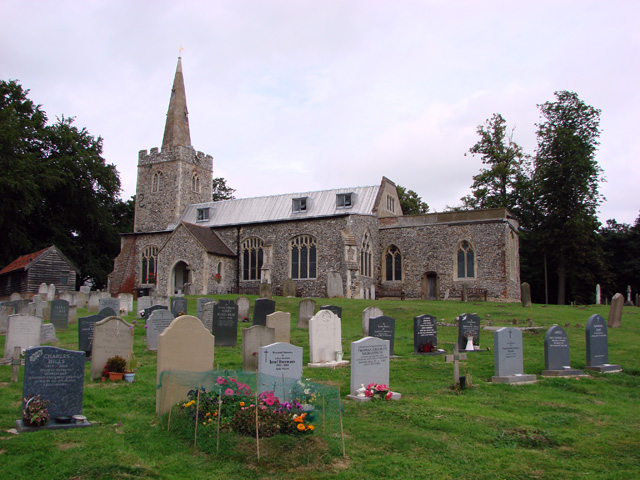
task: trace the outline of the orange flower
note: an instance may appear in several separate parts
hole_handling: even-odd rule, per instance
[[[299,423],[303,422],[304,420],[305,419],[301,416],[298,416],[294,418],[294,422]]]
[[[313,431],[314,430],[314,426],[312,425],[310,425],[306,428],[310,431]]]
[[[297,426],[297,428],[299,431],[303,431],[307,428],[301,423],[300,422]]]
[[[244,402],[240,402],[239,404],[242,408],[243,406],[244,408],[245,404]]]

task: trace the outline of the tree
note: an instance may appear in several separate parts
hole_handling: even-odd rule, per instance
[[[624,294],[629,285],[633,292],[640,292],[640,279],[638,275],[640,268],[640,215],[633,226],[624,223],[620,224],[613,220],[608,220],[606,226],[600,229],[600,235],[606,260],[607,269],[609,275],[600,282],[604,295],[611,296],[619,292]]]
[[[397,185],[397,193],[400,200],[400,204],[404,215],[411,215],[428,213],[429,207],[427,203],[422,201],[421,197],[413,190],[408,190],[404,187]]]
[[[603,271],[603,254],[596,234],[599,224],[596,213],[602,198],[598,191],[601,173],[595,157],[598,145],[600,110],[585,104],[574,92],[560,91],[555,93],[556,100],[539,105],[543,121],[538,125],[538,142],[533,175],[533,221],[531,239],[537,247],[536,254],[545,258],[550,270],[557,272],[557,304],[566,303],[567,288],[572,299],[581,302],[589,302],[595,285],[597,273]]]
[[[233,194],[236,190],[227,186],[225,179],[221,177],[213,178],[212,199],[213,201],[226,200],[230,200],[235,198]]]
[[[524,200],[523,196],[528,190],[528,173],[529,159],[518,144],[513,141],[514,128],[507,132],[506,120],[499,114],[495,113],[492,118],[486,120],[485,125],[479,125],[476,130],[480,138],[477,142],[469,151],[472,155],[481,155],[482,163],[489,168],[483,168],[478,175],[473,177],[472,194],[462,198],[463,207],[474,209],[507,208],[519,218],[522,214]]]

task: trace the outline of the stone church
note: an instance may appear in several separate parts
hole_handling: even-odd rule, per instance
[[[239,293],[258,294],[260,283],[269,283],[274,294],[282,294],[284,281],[292,279],[298,296],[326,297],[328,277],[347,298],[375,298],[379,296],[402,296],[408,298],[439,299],[461,297],[463,290],[492,300],[513,301],[520,299],[518,223],[505,209],[451,212],[403,216],[395,184],[384,176],[377,185],[332,189],[212,202],[213,158],[192,148],[181,59],[179,57],[169,104],[162,147],[139,151],[135,208],[134,232],[121,234],[121,250],[109,279],[109,288],[112,294],[147,289],[162,295]]]

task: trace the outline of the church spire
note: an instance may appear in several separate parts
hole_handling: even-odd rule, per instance
[[[182,68],[181,57],[179,56],[173,84],[169,106],[167,114],[165,129],[162,145],[163,149],[168,147],[181,146],[192,147],[191,143],[186,98]]]

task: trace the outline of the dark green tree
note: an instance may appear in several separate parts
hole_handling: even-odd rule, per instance
[[[640,293],[640,278],[638,274],[640,270],[640,215],[633,226],[625,223],[620,224],[613,220],[608,220],[606,226],[600,229],[600,235],[604,252],[609,275],[600,282],[603,294],[610,297],[617,293],[626,294],[627,286],[631,286],[633,292]]]
[[[530,254],[544,258],[549,272],[556,272],[557,304],[566,304],[568,293],[570,300],[586,303],[591,300],[597,277],[604,270],[603,253],[597,234],[598,227],[597,208],[603,199],[598,191],[602,173],[595,158],[599,135],[600,110],[586,104],[574,92],[560,91],[555,93],[556,100],[539,105],[542,121],[537,127],[538,144],[533,175],[531,232],[527,240],[535,245]]]
[[[227,200],[233,199],[235,198],[233,194],[236,190],[227,186],[225,179],[221,177],[213,178],[212,193],[212,201]]]
[[[408,190],[404,187],[397,185],[397,193],[400,200],[400,204],[404,215],[412,215],[428,213],[429,207],[427,203],[423,201],[419,195],[414,190]]]

